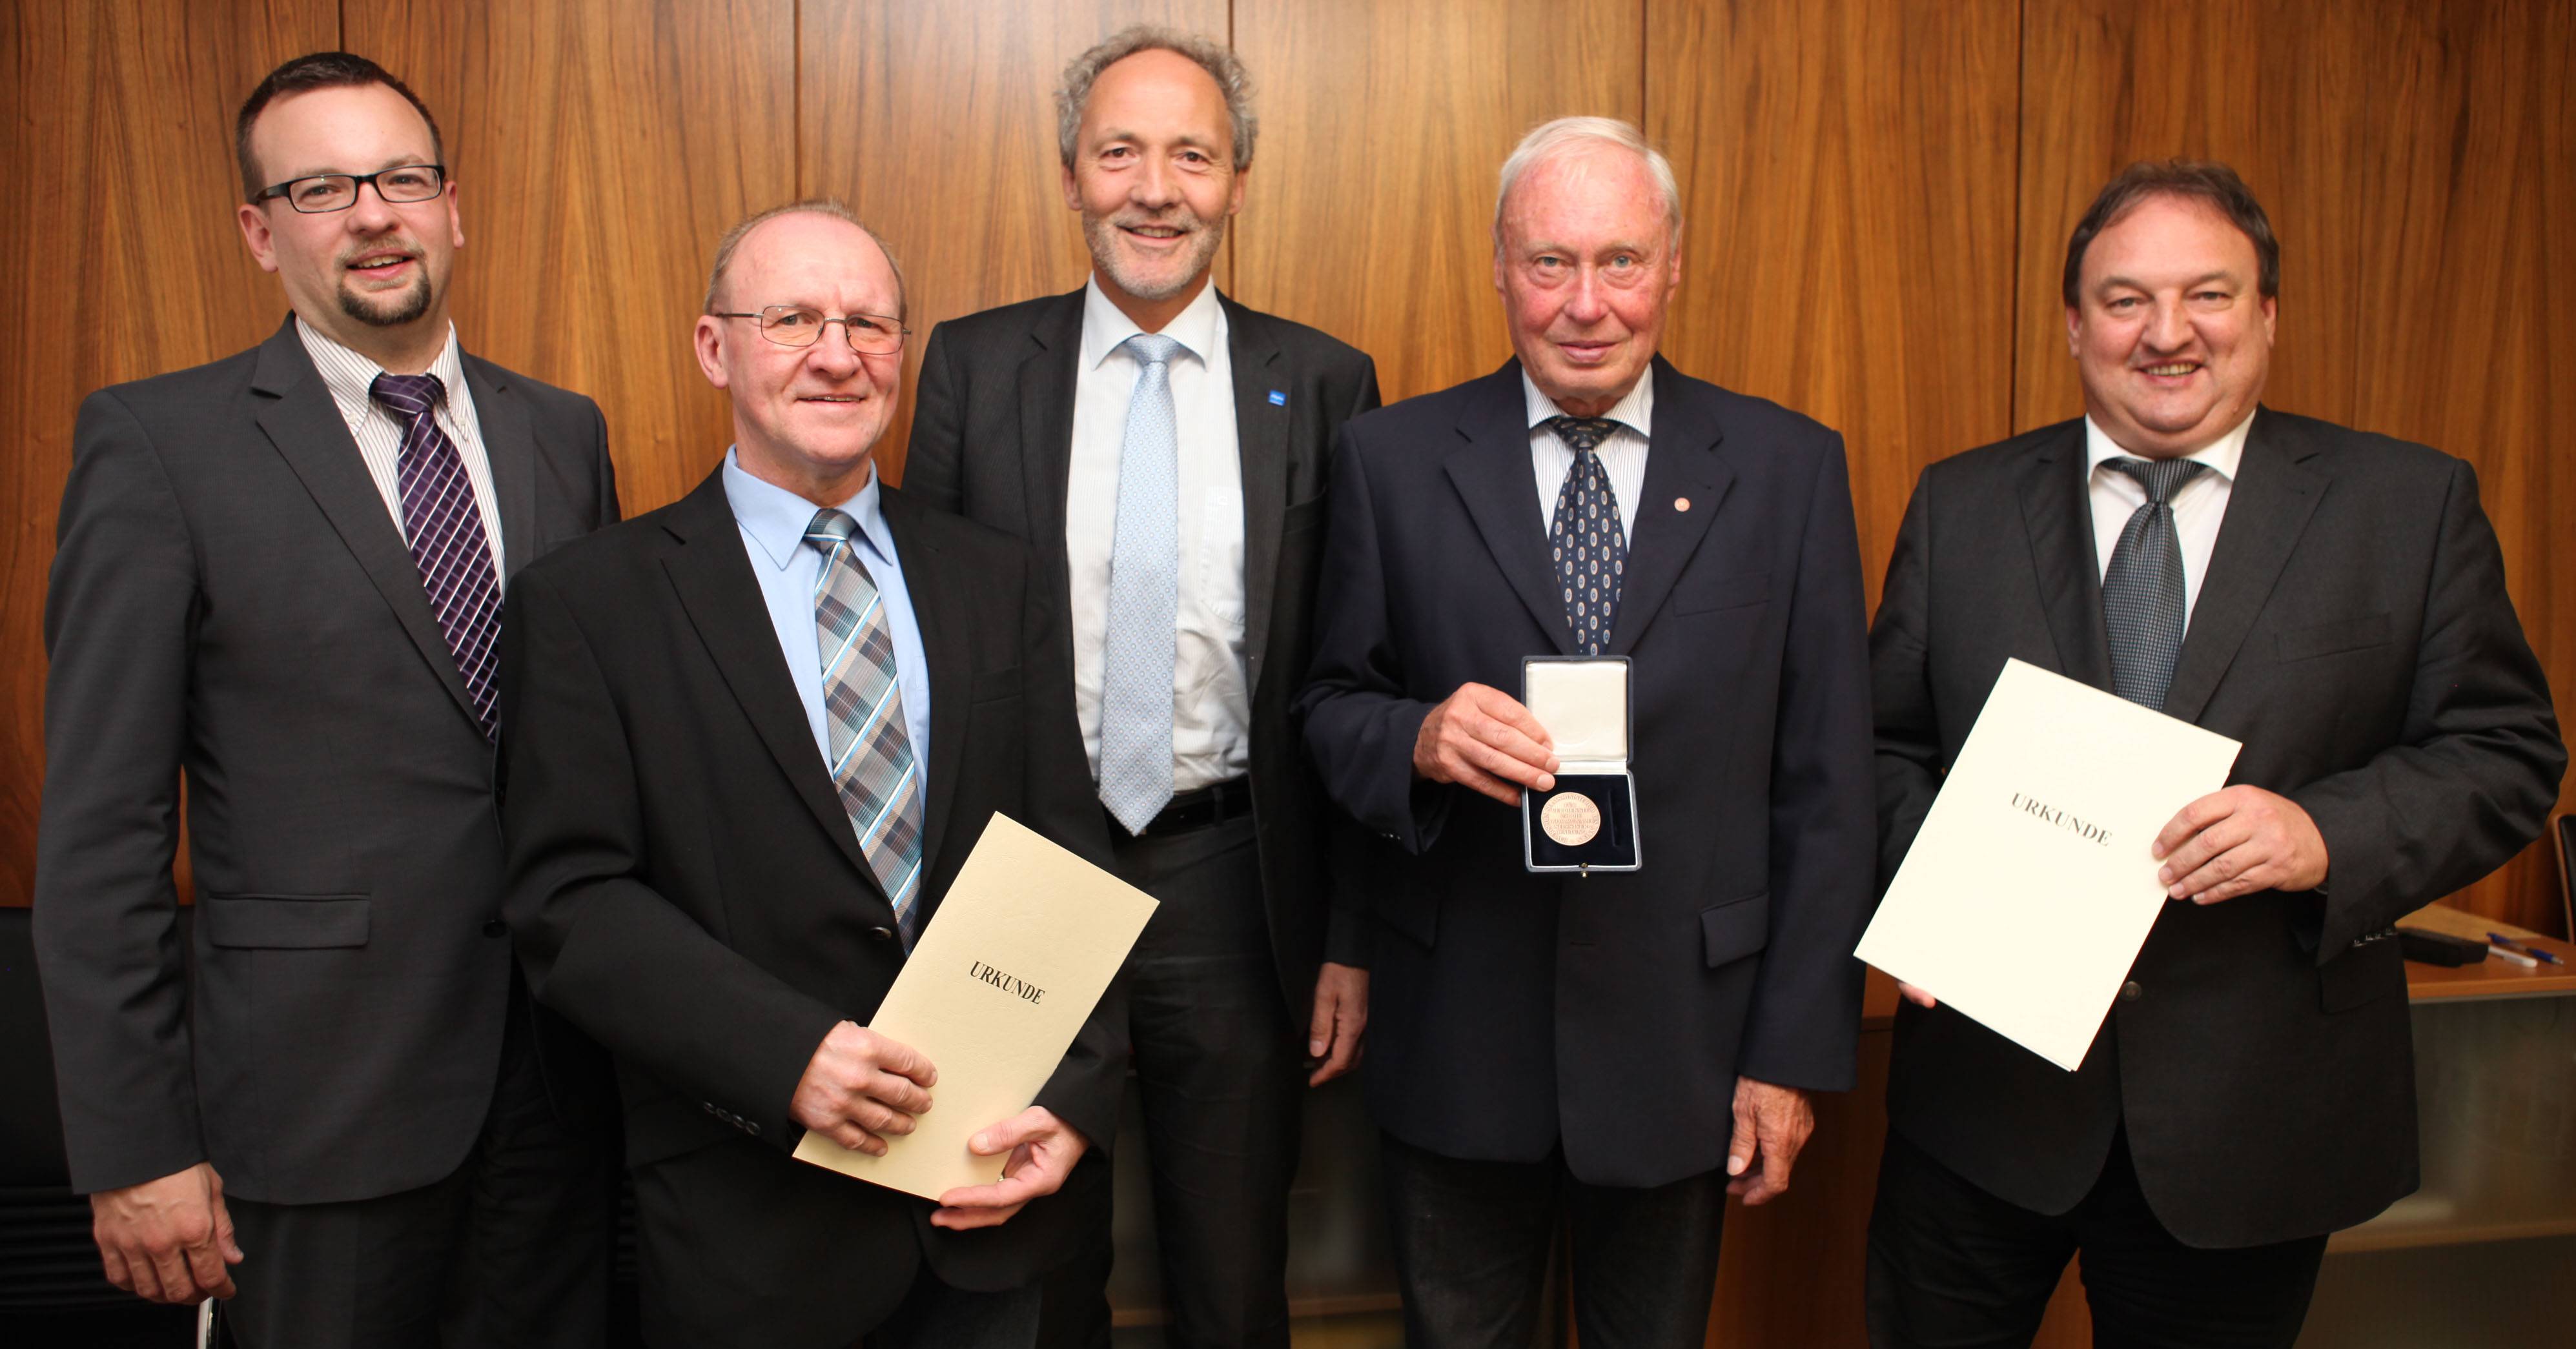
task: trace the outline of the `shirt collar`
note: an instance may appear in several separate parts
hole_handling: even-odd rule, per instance
[[[1654,371],[1650,364],[1633,387],[1604,414],[1606,418],[1623,424],[1651,443]],[[1538,388],[1524,367],[1521,371],[1528,425],[1533,431],[1550,418],[1566,414]]]
[[[2255,413],[2249,413],[2246,417],[2207,445],[2182,457],[2204,464],[2225,481],[2232,483],[2237,475],[2243,451]],[[2085,418],[2088,477],[2110,459],[2124,457],[2139,457],[2115,443],[2089,414]]]
[[[1101,291],[1096,275],[1086,281],[1079,368],[1084,371],[1097,370],[1108,357],[1142,329]],[[1186,352],[1206,365],[1217,341],[1221,313],[1213,280],[1160,332],[1180,343]]]
[[[801,496],[756,477],[740,466],[737,451],[729,446],[722,469],[724,490],[735,519],[777,569],[783,570],[796,560],[817,507]],[[886,546],[879,480],[872,466],[866,483],[857,493],[836,507],[856,520],[862,543],[883,559],[892,555]]]
[[[365,355],[330,338],[298,315],[295,320],[298,335],[332,397],[346,415],[373,407],[372,388],[374,380],[386,370]],[[444,345],[427,372],[439,378],[443,399],[453,408],[462,377],[460,349],[451,320]]]

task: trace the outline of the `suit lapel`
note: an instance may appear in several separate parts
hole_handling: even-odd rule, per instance
[[[1077,290],[1046,305],[1029,331],[1030,348],[1019,368],[1018,393],[1028,534],[1041,578],[1058,597],[1070,593],[1064,541],[1084,291]]]
[[[754,730],[810,812],[870,886],[883,893],[834,790],[770,624],[767,605],[743,548],[718,468],[664,518],[664,526],[681,545],[664,556],[664,567],[686,615]]]
[[[907,593],[919,627],[932,693],[928,752],[923,761],[929,791],[924,798],[923,860],[926,867],[938,857],[950,816],[963,754],[971,694],[972,663],[966,631],[971,616],[959,605],[970,598],[956,585],[927,583],[950,574],[918,510],[893,489],[880,487],[880,502],[905,579]]]
[[[387,604],[416,648],[479,736],[481,727],[444,634],[428,604],[421,576],[330,392],[302,346],[291,319],[261,347],[253,382],[254,390],[273,399],[257,418],[273,447],[289,465]]]
[[[1659,356],[1653,363],[1656,431],[1652,434],[1639,501],[1620,504],[1631,513],[1631,537],[1614,630],[1608,650],[1615,655],[1631,652],[1714,522],[1735,478],[1716,450],[1724,435],[1705,385],[1681,376]],[[1677,509],[1676,499],[1690,499],[1691,510]]]
[[[2109,661],[2086,480],[2083,422],[2078,419],[2031,451],[2020,469],[2021,507],[2044,614],[2056,648],[2059,673],[2099,688],[2110,689]]]
[[[2163,710],[2186,721],[2197,721],[2269,597],[2323,493],[2325,480],[2302,465],[2316,450],[2277,419],[2258,412],[2247,439],[2208,570],[2200,587]]]
[[[1444,462],[1445,470],[1504,577],[1561,654],[1572,654],[1572,634],[1548,551],[1544,523],[1537,509],[1519,364],[1515,359],[1471,389],[1457,432],[1465,443]]]
[[[489,464],[501,520],[504,580],[537,555],[540,546],[535,515],[536,441],[526,405],[508,383],[507,373],[468,356],[462,363],[476,416],[477,430]]]
[[[1261,671],[1275,587],[1287,497],[1289,409],[1270,405],[1269,390],[1286,388],[1294,373],[1284,369],[1284,356],[1266,319],[1220,295],[1219,300],[1227,318],[1244,515],[1243,583],[1245,599],[1244,657],[1246,669]]]

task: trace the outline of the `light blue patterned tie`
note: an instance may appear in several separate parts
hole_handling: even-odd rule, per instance
[[[1168,364],[1183,347],[1172,337],[1139,333],[1123,344],[1140,366],[1121,450],[1104,658],[1100,722],[1099,793],[1106,808],[1132,834],[1140,834],[1173,797],[1173,710],[1177,631],[1178,551],[1177,427]]]
[[[803,540],[824,555],[813,598],[821,663],[831,778],[870,866],[892,904],[907,952],[919,937],[922,920],[918,903],[922,816],[916,755],[909,741],[892,639],[879,589],[856,555],[854,520],[844,512],[826,507],[814,514]]]

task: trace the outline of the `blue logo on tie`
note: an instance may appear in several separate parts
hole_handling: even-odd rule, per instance
[[[1284,407],[1287,401],[1284,391],[1278,390],[1271,390],[1268,395],[1268,400],[1271,405]]]

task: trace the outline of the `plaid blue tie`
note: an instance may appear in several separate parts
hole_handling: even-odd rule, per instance
[[[1176,414],[1169,382],[1169,363],[1183,348],[1174,338],[1141,332],[1124,343],[1140,367],[1122,445],[1104,650],[1099,755],[1099,794],[1106,808],[1132,834],[1140,834],[1173,796],[1174,681],[1177,641],[1178,511]]]
[[[815,513],[803,539],[824,554],[814,600],[832,779],[869,863],[894,908],[907,951],[917,940],[922,922],[917,902],[923,827],[917,761],[909,741],[893,645],[878,587],[855,554],[856,521],[842,511],[826,508]]]
[[[2115,693],[2150,708],[2161,709],[2183,644],[2186,625],[2185,582],[2178,535],[2170,502],[2173,495],[2208,466],[2188,459],[2148,460],[2124,457],[2105,461],[2105,466],[2139,481],[2148,499],[2135,509],[2121,532],[2104,576],[2102,594]]]
[[[422,577],[425,591],[487,739],[497,735],[496,674],[501,601],[490,550],[470,480],[457,448],[436,423],[434,410],[445,391],[437,376],[380,373],[371,385],[371,396],[404,422],[398,461],[398,476],[408,548]]]
[[[1581,419],[1559,415],[1544,423],[1575,453],[1561,490],[1550,527],[1551,551],[1577,653],[1591,657],[1604,653],[1614,629],[1627,549],[1615,494],[1596,448],[1623,424],[1611,419]]]

